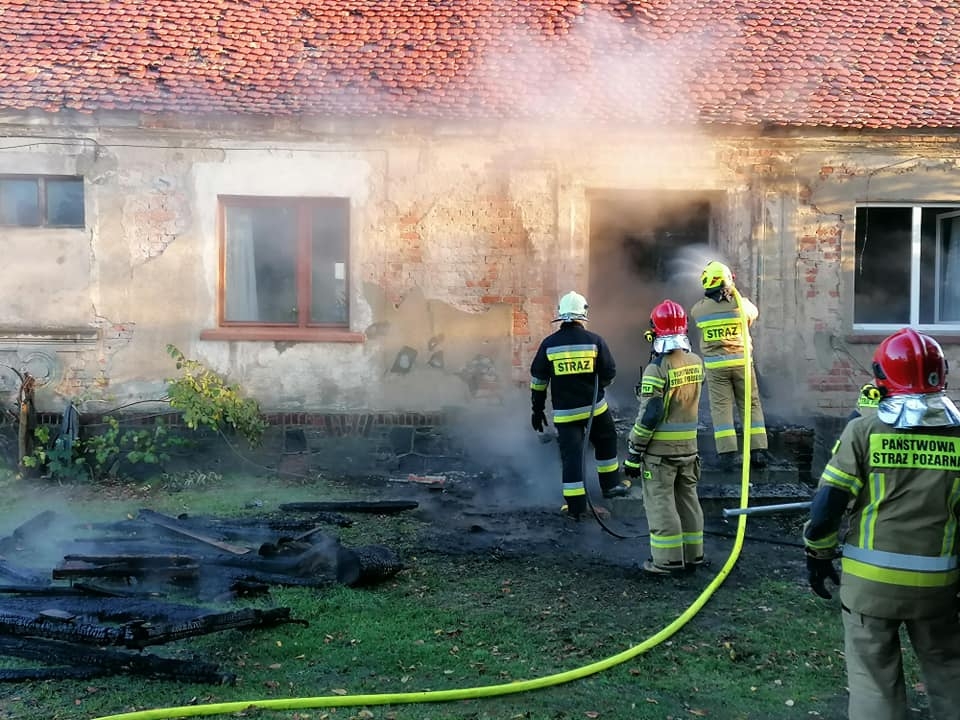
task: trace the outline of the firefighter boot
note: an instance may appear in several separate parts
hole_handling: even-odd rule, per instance
[[[612,487],[602,489],[602,496],[606,499],[618,498],[627,496],[630,492],[630,488],[631,486],[629,481],[622,481]]]
[[[762,469],[767,467],[770,459],[767,450],[761,449],[751,450],[751,466],[758,469]]]
[[[561,513],[567,518],[575,522],[579,522],[587,518],[587,507],[585,497],[576,497],[578,498],[568,499],[568,502],[561,507]]]
[[[718,469],[722,472],[734,472],[738,469],[737,453],[733,452],[719,453],[719,460]]]
[[[649,575],[660,576],[667,576],[676,575],[684,571],[684,566],[682,562],[670,562],[663,565],[655,564],[651,557],[643,563],[641,567],[644,572]]]

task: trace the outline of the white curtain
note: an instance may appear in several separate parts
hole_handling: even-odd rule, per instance
[[[250,210],[237,208],[227,208],[225,275],[225,319],[229,321],[260,321],[260,314],[257,293],[256,260],[252,217]]]
[[[960,216],[941,220],[941,227],[942,264],[943,270],[940,285],[940,315],[939,320],[950,322],[960,321]]]

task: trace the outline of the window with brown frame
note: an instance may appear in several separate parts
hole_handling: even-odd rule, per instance
[[[84,203],[84,182],[83,177],[63,176],[13,175],[0,175],[0,226],[23,227],[83,228],[85,224]]]
[[[349,199],[345,198],[272,198],[231,196],[220,198],[221,216],[221,266],[222,288],[219,321],[222,327],[293,328],[346,328],[349,322],[348,293]]]

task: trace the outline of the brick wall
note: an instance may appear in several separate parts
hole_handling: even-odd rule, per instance
[[[437,197],[426,212],[415,206],[398,215],[388,236],[383,258],[366,268],[367,277],[384,289],[388,303],[399,303],[412,288],[421,288],[428,298],[446,302],[463,310],[481,312],[494,305],[509,305],[511,309],[512,363],[515,382],[525,375],[543,328],[548,328],[555,302],[555,263],[550,252],[545,260],[537,250],[518,202],[505,194],[490,193],[469,197]],[[549,197],[544,197],[542,205],[545,211],[552,207]]]
[[[337,436],[365,435],[373,429],[393,427],[428,427],[441,426],[448,422],[446,413],[387,413],[381,412],[373,413],[360,412],[356,413],[270,413],[263,415],[271,427],[298,427],[309,428],[322,434]],[[182,416],[175,412],[130,414],[117,417],[124,426],[151,426],[161,422],[168,427],[185,428]],[[62,413],[37,413],[37,425],[59,426],[62,421]],[[80,421],[81,427],[101,425],[104,421],[104,416],[96,414],[83,414]]]

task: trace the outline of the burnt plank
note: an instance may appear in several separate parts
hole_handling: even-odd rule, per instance
[[[189,555],[169,554],[131,554],[101,555],[67,554],[62,558],[66,561],[73,561],[104,565],[109,564],[124,564],[138,568],[143,568],[196,565],[198,559]]]
[[[149,523],[187,537],[236,555],[241,555],[251,552],[251,548],[234,545],[205,535],[186,527],[175,518],[163,515],[154,511],[146,509],[140,509],[138,516]]]
[[[0,613],[10,613],[20,615],[38,614],[45,610],[54,609],[68,611],[90,624],[140,622],[178,624],[188,622],[210,611],[206,608],[196,605],[173,602],[147,597],[126,597],[72,596],[54,597],[30,596],[0,597]]]
[[[233,684],[236,679],[235,675],[221,671],[213,664],[159,657],[147,653],[129,652],[113,649],[91,649],[56,640],[9,638],[0,636],[0,654],[25,659],[45,661],[55,658],[58,665],[68,661],[71,665],[66,671],[71,673],[77,668],[103,669],[110,674],[128,674],[154,677],[189,682],[221,684]],[[61,677],[76,677],[72,673]]]
[[[35,538],[41,537],[58,516],[53,510],[46,510],[36,515],[13,530],[11,535],[0,539],[0,553],[8,553],[20,547]]]
[[[17,683],[31,681],[58,680],[84,680],[113,674],[112,669],[104,667],[67,667],[35,668],[9,669],[0,669],[0,682]]]
[[[156,592],[132,591],[104,587],[87,583],[76,582],[70,585],[48,585],[44,586],[24,585],[0,585],[0,595],[14,595],[19,597],[70,598],[98,597],[109,598],[153,598],[162,597],[161,593]],[[5,604],[7,600],[0,600],[0,605]]]
[[[15,566],[0,557],[0,577],[18,584],[41,586],[49,585],[49,578],[43,576],[32,570]]]
[[[244,629],[263,628],[292,623],[308,626],[306,621],[295,619],[290,616],[290,608],[281,607],[270,609],[262,609],[250,608],[227,612],[203,615],[179,625],[163,625],[147,628],[145,637],[136,637],[136,644],[127,645],[132,648],[141,648],[153,645],[164,644],[192,637],[200,636],[231,629]]]
[[[279,505],[280,509],[287,511],[309,512],[326,511],[353,512],[377,514],[392,514],[415,509],[419,507],[419,503],[415,501],[399,500],[385,500],[381,501],[325,501],[286,503]]]
[[[125,627],[110,627],[85,623],[68,623],[48,620],[36,614],[0,612],[0,636],[31,637],[54,639],[100,646],[125,645],[132,639],[132,635],[142,631]]]
[[[103,564],[89,563],[77,560],[65,560],[57,567],[52,570],[51,574],[54,579],[89,578],[95,577],[120,579],[127,578],[146,578],[174,580],[188,580],[196,578],[199,573],[199,563],[172,564],[164,566],[157,565],[146,567],[126,562],[105,563]]]

